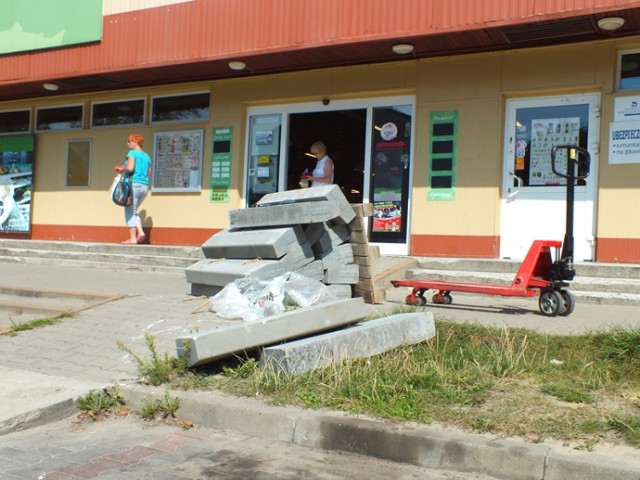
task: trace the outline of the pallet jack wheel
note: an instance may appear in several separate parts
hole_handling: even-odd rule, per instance
[[[417,306],[421,306],[426,305],[427,301],[425,297],[421,295],[415,295],[409,294],[405,299],[405,303],[408,305]]]
[[[562,310],[564,305],[564,301],[562,295],[558,292],[554,290],[545,290],[540,293],[539,302],[539,306],[540,310],[544,315],[549,316],[555,316],[559,314]]]
[[[559,290],[558,292],[562,299],[562,306],[558,314],[562,316],[567,316],[572,313],[575,307],[575,297],[570,291],[566,290]]]

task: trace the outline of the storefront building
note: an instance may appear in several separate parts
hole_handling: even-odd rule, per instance
[[[552,170],[551,153],[554,145],[577,145],[589,151],[589,173],[575,185],[575,261],[640,263],[640,215],[633,206],[640,204],[640,34],[640,1],[369,0],[59,0],[67,7],[45,12],[48,23],[32,22],[34,9],[49,9],[47,0],[8,0],[0,32],[0,208],[14,208],[11,220],[0,212],[0,237],[119,243],[126,236],[122,210],[108,199],[114,165],[123,163],[129,133],[141,133],[154,164],[151,192],[140,211],[150,244],[199,245],[228,225],[228,211],[251,206],[265,193],[298,188],[301,173],[316,163],[308,154],[312,142],[324,140],[336,165],[335,180],[351,203],[373,202],[375,213],[369,223],[369,237],[384,253],[405,255],[523,259],[533,239],[563,239],[565,229],[566,181]],[[557,157],[557,169],[567,168],[567,158]],[[83,10],[75,16],[62,14],[72,8]],[[70,23],[77,17],[83,19],[81,28]],[[3,191],[14,200],[2,202]]]

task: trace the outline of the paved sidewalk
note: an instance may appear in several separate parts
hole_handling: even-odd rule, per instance
[[[0,434],[71,415],[75,412],[75,400],[93,389],[118,383],[124,386],[125,394],[134,404],[155,389],[136,386],[137,367],[129,355],[117,346],[119,341],[143,357],[149,356],[144,334],[151,334],[155,339],[158,352],[175,355],[175,338],[181,334],[227,324],[230,320],[220,320],[205,308],[197,310],[207,299],[194,299],[188,295],[189,287],[183,276],[170,274],[100,271],[60,266],[56,268],[39,265],[1,264],[0,284],[29,287],[129,295],[123,298],[89,309],[54,326],[21,332],[18,336],[0,336],[0,381],[3,387],[0,397]],[[539,445],[513,440],[499,440],[486,436],[473,436],[447,429],[391,424],[377,420],[331,413],[269,407],[255,400],[229,397],[213,392],[179,392],[182,415],[205,427],[323,449],[339,449],[407,463],[429,462],[432,467],[482,473],[500,478],[562,480],[619,479],[638,479],[640,475],[640,455],[634,449],[597,446],[595,452],[576,452],[550,442]],[[593,305],[579,305],[570,317],[547,318],[539,314],[536,300],[458,295],[450,307],[429,305],[437,318],[441,316],[457,321],[475,321],[497,325],[523,326],[558,333],[571,334],[619,325],[640,327],[640,307]],[[371,306],[371,312],[384,312],[403,302],[406,291],[390,291],[390,301],[383,305]]]

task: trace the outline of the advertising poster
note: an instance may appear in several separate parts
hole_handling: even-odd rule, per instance
[[[580,118],[575,116],[570,118],[556,118],[536,119],[532,120],[529,178],[528,186],[553,185],[565,185],[567,180],[554,174],[551,167],[551,150],[556,145],[578,145],[580,133]],[[560,150],[556,159],[556,170],[560,172],[567,172],[567,166],[566,151]],[[516,162],[516,170],[520,169]],[[521,149],[518,144],[516,150]],[[516,152],[516,159],[519,153]]]
[[[401,230],[403,221],[402,217],[401,202],[397,201],[398,202],[374,202],[374,212],[372,226],[372,231],[396,232]]]
[[[229,191],[231,182],[231,146],[233,130],[232,127],[220,127],[213,129],[213,145],[211,161],[211,171],[210,184],[211,192],[210,203],[227,203],[231,200]]]
[[[29,233],[31,225],[31,205],[33,174],[34,152],[34,136],[16,136],[0,137],[0,233]]]
[[[153,192],[199,192],[201,188],[201,180],[203,149],[203,130],[160,132],[155,134],[154,144],[153,187]]]

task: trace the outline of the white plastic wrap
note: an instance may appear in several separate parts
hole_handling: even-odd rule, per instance
[[[217,294],[210,299],[210,310],[223,318],[240,318],[246,321],[256,320],[281,313],[289,309],[304,307],[319,303],[336,300],[325,285],[319,281],[294,272],[287,273],[269,280],[263,280],[252,278],[244,278],[238,279],[228,284]]]

